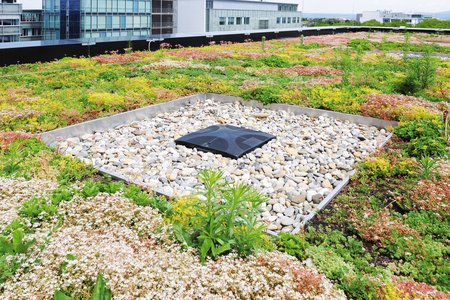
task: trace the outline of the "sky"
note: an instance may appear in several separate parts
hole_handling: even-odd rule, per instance
[[[281,2],[295,3],[299,3],[299,8],[304,7],[304,12],[309,13],[358,13],[367,10],[388,10],[404,12],[433,12],[450,11],[450,0],[275,0]]]
[[[385,9],[389,10],[405,12],[433,12],[450,11],[450,0],[267,0],[270,1],[293,3],[298,3],[301,10],[302,5],[305,13],[358,13],[367,10],[381,10]],[[40,8],[41,6],[42,0],[18,0],[23,3],[25,8]],[[190,0],[177,0],[180,1],[192,1]]]

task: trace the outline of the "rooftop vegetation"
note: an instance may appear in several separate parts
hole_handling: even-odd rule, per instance
[[[293,298],[326,295],[337,299],[343,295],[327,286],[324,276],[351,299],[449,299],[450,286],[449,203],[450,195],[449,134],[448,115],[450,96],[450,37],[421,34],[356,33],[236,44],[223,43],[199,48],[183,48],[168,44],[156,52],[113,53],[91,58],[67,58],[52,62],[0,67],[0,291],[6,298],[15,296],[63,299],[76,298],[107,299],[114,295],[168,297],[178,288],[180,297],[205,297],[213,295],[229,298],[289,297]],[[302,232],[295,235],[283,233],[276,237],[268,237],[256,220],[257,206],[267,198],[247,185],[225,181],[220,171],[204,171],[199,175],[206,188],[204,196],[170,200],[156,197],[139,187],[116,182],[97,174],[93,168],[44,145],[37,133],[201,92],[223,93],[268,103],[285,103],[398,121],[394,139],[382,150],[362,161],[346,190]],[[408,52],[421,52],[420,57],[409,57]],[[214,284],[225,278],[228,286]]]

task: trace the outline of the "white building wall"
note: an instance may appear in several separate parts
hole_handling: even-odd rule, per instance
[[[294,28],[301,28],[301,19],[302,15],[301,12],[287,11],[271,11],[249,10],[225,10],[214,9],[209,10],[208,21],[209,19],[208,30],[209,32],[228,31],[244,31],[248,30],[271,29]],[[247,24],[243,23],[245,17],[249,18],[249,23]],[[266,24],[268,28],[261,28],[261,22]],[[220,19],[224,18],[226,24],[220,24]],[[234,24],[229,24],[229,18],[232,18]],[[237,18],[241,18],[241,24],[237,24]]]
[[[177,0],[176,3],[176,22],[177,26],[176,31],[178,33],[202,33],[206,31],[206,0]]]
[[[18,3],[22,3],[22,6],[23,10],[41,10],[43,9],[43,5],[42,0],[18,0]]]
[[[383,20],[382,13],[379,11],[364,11],[360,19],[360,22],[366,22],[371,20],[375,20],[381,23],[383,22]]]
[[[213,9],[228,9],[233,10],[231,9],[242,10],[250,10],[273,11],[277,11],[278,9],[278,4],[259,2],[249,2],[247,3],[243,1],[236,1],[218,0],[214,0]]]

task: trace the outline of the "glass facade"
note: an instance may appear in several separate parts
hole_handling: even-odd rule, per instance
[[[44,0],[44,39],[51,39],[93,38],[110,37],[146,36],[151,34],[152,17],[152,0]]]

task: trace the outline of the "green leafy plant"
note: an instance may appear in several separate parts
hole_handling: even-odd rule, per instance
[[[100,186],[100,192],[104,192],[106,193],[113,194],[118,192],[124,189],[124,183],[122,182],[116,181],[112,181],[112,180],[108,178],[107,180],[102,181],[102,183]]]
[[[444,134],[443,136],[446,141],[449,141],[449,121],[449,113],[446,109],[446,111],[444,111],[443,116],[444,130]]]
[[[124,191],[124,196],[132,200],[138,205],[145,206],[150,206],[154,208],[159,210],[162,214],[166,216],[170,216],[172,212],[172,204],[163,197],[156,197],[145,192],[141,190],[141,188],[135,185],[129,185]]]
[[[112,292],[107,286],[102,274],[97,275],[97,279],[93,289],[92,294],[89,300],[112,300]],[[72,300],[75,299],[67,295],[63,292],[61,291],[57,291],[54,295],[54,300]]]
[[[15,229],[12,234],[12,238],[10,239],[4,236],[0,236],[0,254],[14,254],[25,253],[35,242],[35,240],[25,241],[25,235],[22,229]]]
[[[199,178],[206,190],[201,195],[206,199],[203,201],[193,202],[195,214],[192,215],[192,222],[189,222],[187,226],[180,223],[176,224],[174,230],[175,235],[184,245],[194,245],[198,247],[201,261],[205,262],[207,256],[214,258],[220,255],[234,250],[242,255],[247,255],[258,249],[263,248],[265,242],[263,230],[264,226],[258,223],[259,207],[265,200],[264,196],[245,183],[231,183],[225,180],[222,172],[211,170],[202,170],[199,174]]]
[[[104,72],[99,73],[98,78],[98,79],[108,81],[112,81],[116,80],[120,77],[119,74],[116,73],[118,72],[106,71]]]
[[[111,289],[107,288],[106,283],[104,279],[102,274],[99,274],[97,278],[96,283],[94,287],[93,293],[90,299],[91,300],[111,300],[112,298],[112,294]]]
[[[84,179],[93,175],[97,172],[93,167],[86,164],[78,160],[78,159],[66,156],[55,155],[49,164],[58,170],[57,179],[59,183],[63,185]]]
[[[447,141],[442,136],[443,123],[439,120],[434,120],[425,119],[421,120],[416,120],[405,122],[401,122],[395,129],[396,134],[403,139],[410,142],[404,146],[405,150],[409,155],[420,158],[424,156],[437,157],[448,155],[447,146]]]
[[[351,52],[347,49],[345,50],[340,50],[340,55],[339,60],[335,63],[338,68],[342,71],[342,85],[345,86],[349,86],[351,83],[351,79],[353,72],[355,68],[354,62],[352,58]]]
[[[422,120],[414,120],[405,122],[401,122],[395,129],[395,134],[401,138],[407,141],[417,138],[426,136],[431,137],[438,137],[441,135],[442,125],[441,121],[435,120],[424,119]]]
[[[352,39],[349,44],[349,47],[356,49],[360,51],[367,51],[371,50],[371,44],[369,40],[367,39]]]
[[[279,56],[273,55],[272,55],[268,57],[263,57],[263,58],[259,60],[265,65],[269,67],[275,67],[282,68],[287,67],[289,66],[289,62],[285,59]]]
[[[450,238],[450,221],[448,218],[446,219],[439,218],[433,211],[425,210],[419,210],[415,211],[411,211],[406,215],[405,222],[407,224],[412,228],[417,230],[423,235],[432,235],[437,241],[444,242]]]
[[[51,195],[51,198],[52,204],[57,205],[59,205],[60,202],[65,201],[70,201],[73,197],[75,193],[75,191],[71,188],[65,186],[61,186],[53,191]]]
[[[279,103],[280,101],[279,88],[274,86],[263,86],[261,87],[256,87],[256,88],[245,91],[244,92],[242,96],[246,99],[253,100],[257,100],[263,103],[264,104]]]
[[[448,155],[447,146],[447,142],[441,137],[436,137],[425,136],[417,138],[412,140],[406,145],[405,149],[408,154],[415,157],[421,157],[425,156],[436,157],[440,157]]]
[[[14,259],[7,258],[6,256],[2,255],[0,255],[0,283],[4,282],[14,274],[17,269],[19,265],[19,263]]]
[[[414,58],[406,59],[405,66],[406,76],[401,82],[397,90],[403,94],[408,94],[413,95],[418,93],[426,89],[431,86],[434,82],[436,77],[436,72],[437,68],[435,63],[431,55],[431,51],[427,50],[423,57],[419,58]]]
[[[57,214],[58,209],[57,205],[56,205],[44,198],[33,198],[23,203],[23,204],[18,213],[23,217],[31,219],[32,222],[35,222],[46,219]]]
[[[100,194],[101,184],[101,183],[90,180],[86,181],[85,182],[82,191],[82,195],[87,198],[88,197],[95,197],[99,192]]]
[[[26,253],[31,246],[35,243],[35,239],[27,240],[25,236],[25,232],[22,225],[14,224],[9,225],[2,235],[0,235],[0,283],[4,282],[15,273],[21,264],[21,260],[17,258],[18,254]]]
[[[421,176],[422,179],[426,179],[429,180],[439,175],[439,173],[435,171],[436,169],[436,160],[433,159],[427,156],[423,156],[419,159],[420,165],[420,169],[422,173]]]
[[[6,176],[10,176],[14,174],[19,172],[22,168],[20,164],[23,162],[23,150],[21,150],[21,148],[20,144],[13,144],[6,150],[5,149],[1,150],[1,156],[5,157],[5,159],[2,168],[2,173]],[[6,155],[6,151],[8,151],[8,154]]]
[[[306,241],[304,236],[294,235],[290,233],[281,232],[276,240],[276,245],[278,250],[284,252],[288,254],[296,257],[302,261],[307,258],[306,249],[311,245]]]

